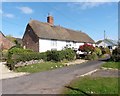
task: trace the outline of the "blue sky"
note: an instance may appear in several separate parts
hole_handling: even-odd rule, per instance
[[[118,3],[108,2],[104,3],[106,2],[99,3],[101,2],[94,2],[90,3],[86,2],[78,2],[74,3],[64,2],[59,3],[57,2],[33,2],[12,2],[6,3],[8,2],[4,2],[2,3],[2,7],[0,10],[0,16],[2,16],[2,25],[0,26],[0,30],[6,35],[11,35],[13,36],[22,38],[23,35],[25,31],[26,26],[28,23],[30,19],[30,18],[44,22],[46,22],[46,19],[49,12],[54,18],[54,23],[55,25],[59,25],[64,27],[76,30],[80,30],[86,33],[93,39],[96,41],[102,39],[103,39],[104,33],[104,29],[106,32],[106,37],[110,39],[117,40],[118,38]]]

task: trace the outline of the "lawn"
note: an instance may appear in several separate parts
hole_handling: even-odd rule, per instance
[[[62,93],[65,94],[81,94],[81,96],[85,96],[83,95],[87,96],[87,95],[89,96],[89,94],[118,94],[118,78],[106,77],[96,77],[84,76],[86,77],[82,77],[77,79],[73,81],[68,85],[64,86],[66,87],[64,88]]]
[[[107,68],[120,69],[120,64],[119,66],[120,62],[117,62],[109,61],[105,63],[101,66]]]
[[[18,72],[25,72],[32,73],[44,71],[50,70],[62,67],[64,66],[62,63],[58,62],[59,63],[51,62],[44,62],[42,63],[34,64],[21,67],[16,68],[15,71]]]

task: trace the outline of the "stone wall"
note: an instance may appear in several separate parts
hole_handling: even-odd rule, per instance
[[[40,63],[44,62],[42,59],[40,60],[34,60],[28,61],[22,62],[24,61],[18,62],[16,65],[15,63],[15,67],[19,67],[29,65]]]

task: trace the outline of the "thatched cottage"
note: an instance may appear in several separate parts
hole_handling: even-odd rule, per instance
[[[37,52],[44,52],[48,50],[61,50],[66,47],[72,47],[70,48],[78,49],[80,45],[83,45],[84,43],[95,44],[94,40],[92,39],[86,34],[82,32],[69,29],[59,26],[55,26],[54,23],[53,17],[49,15],[47,18],[47,23],[38,21],[36,20],[30,20],[30,21],[26,27],[25,33],[24,33],[23,37],[22,41],[23,39],[23,44],[24,48],[28,48],[33,50]]]

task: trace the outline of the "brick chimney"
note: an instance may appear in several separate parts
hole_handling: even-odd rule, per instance
[[[49,24],[54,25],[54,21],[52,16],[49,14],[48,13],[47,21]]]

